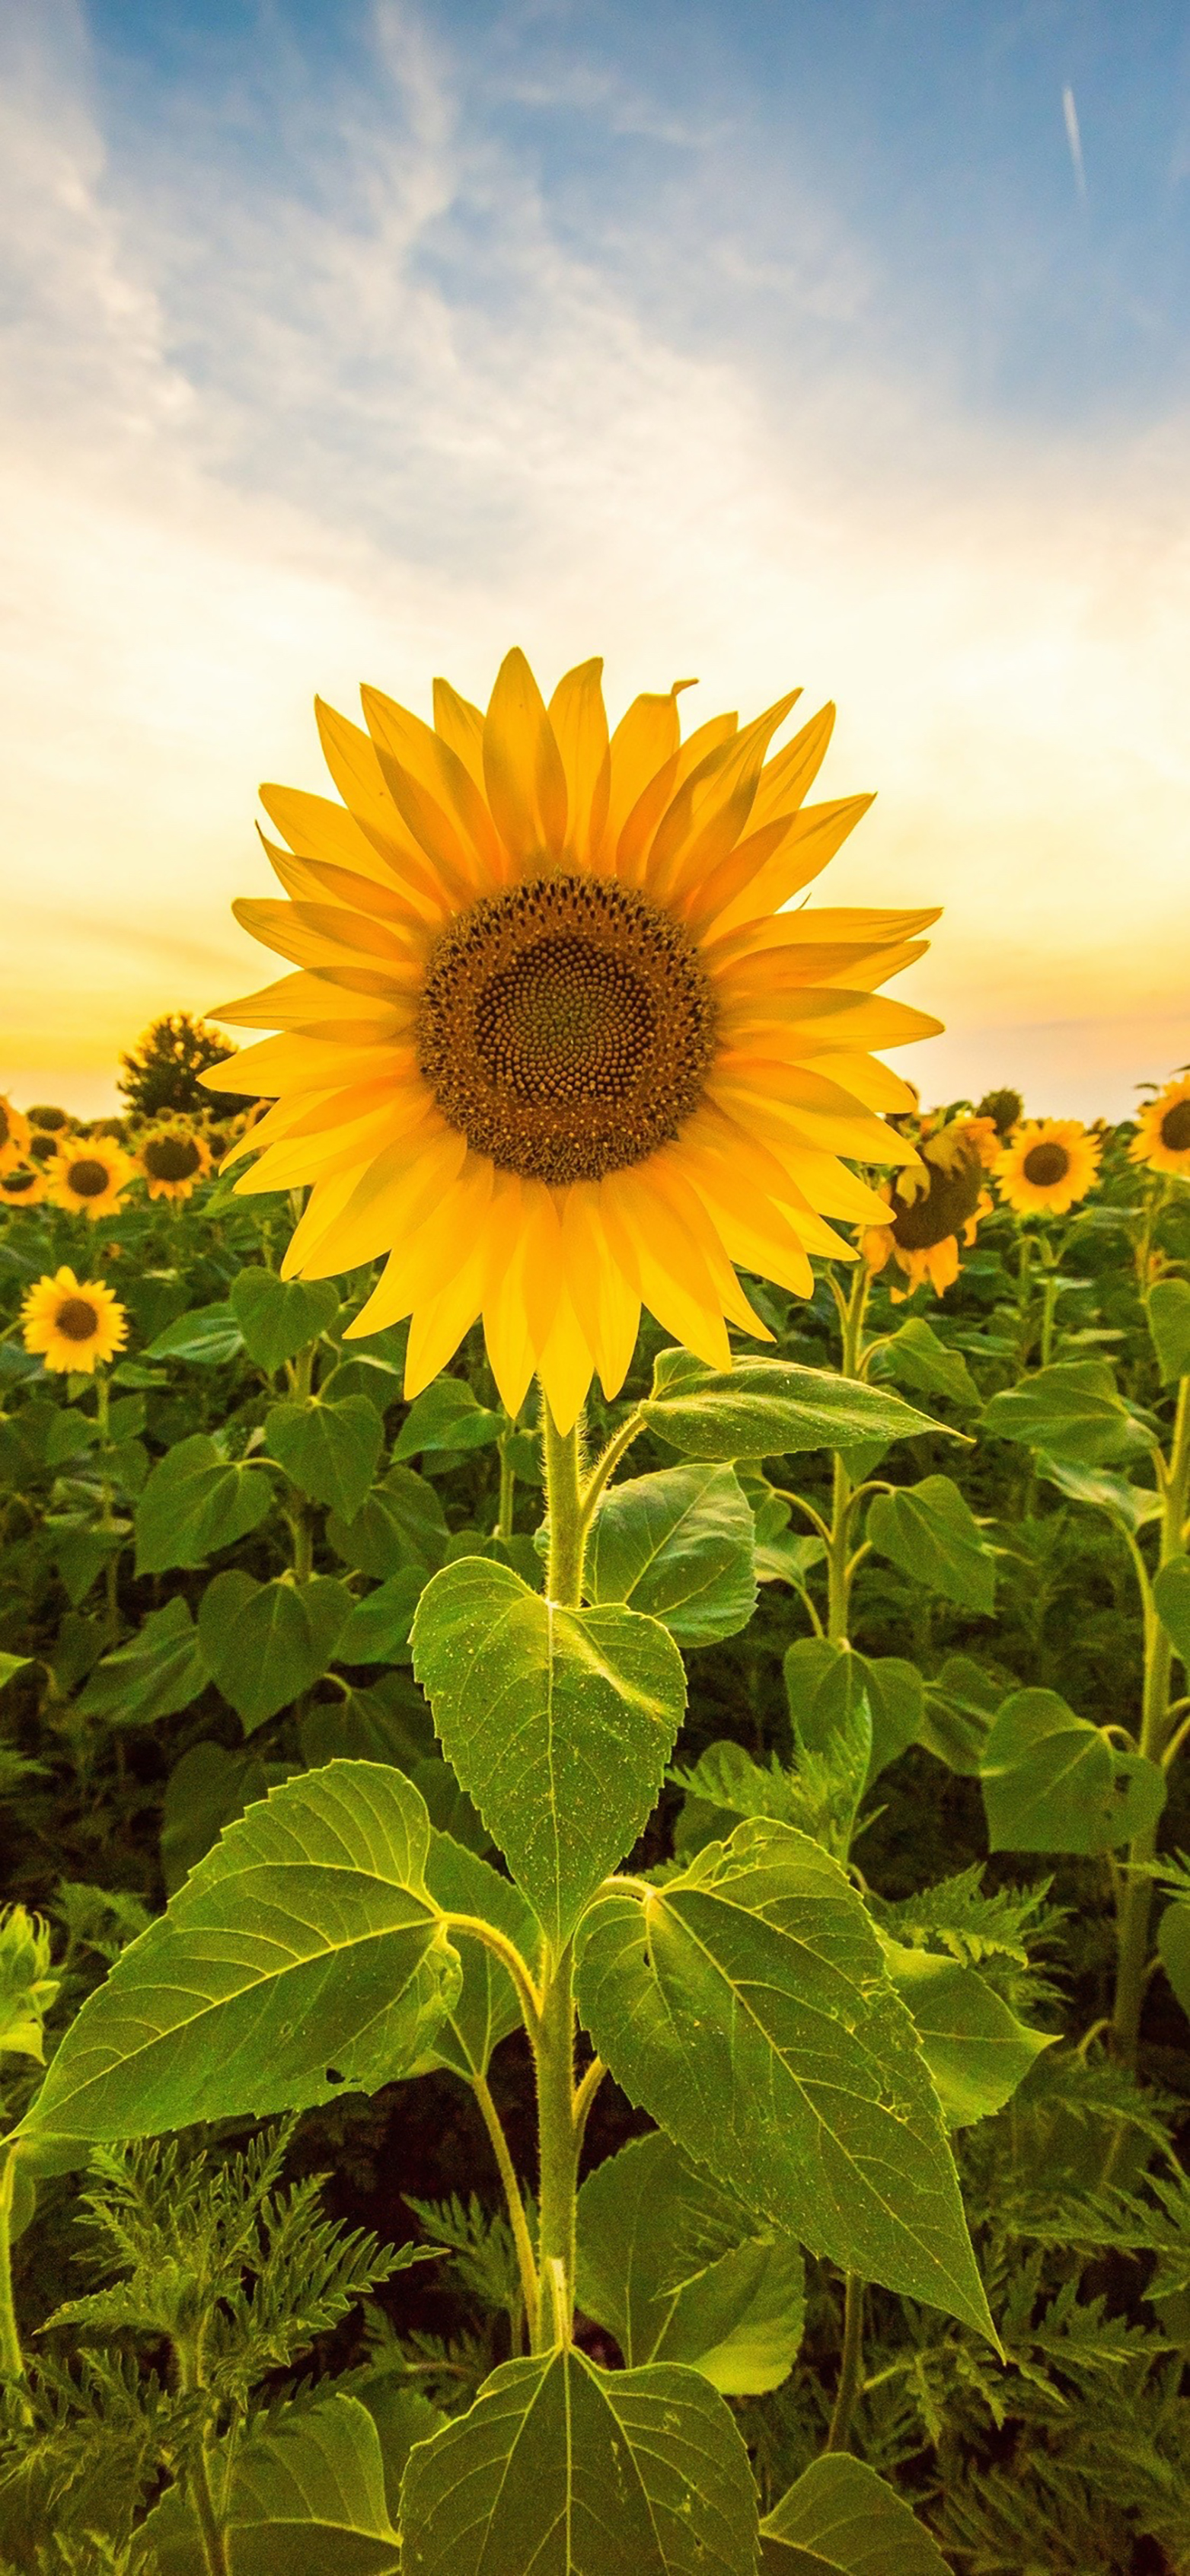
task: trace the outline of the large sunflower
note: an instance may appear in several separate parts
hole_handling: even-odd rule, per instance
[[[29,1129],[26,1117],[4,1096],[0,1094],[0,1173],[4,1173],[25,1159],[29,1144]]]
[[[139,1149],[138,1161],[151,1199],[185,1200],[211,1169],[211,1150],[205,1139],[191,1129],[175,1126],[157,1130],[143,1139]]]
[[[52,1164],[47,1166],[50,1177],[50,1195],[58,1205],[96,1220],[115,1211],[133,1173],[134,1165],[118,1144],[105,1137],[72,1138],[59,1147]]]
[[[96,1364],[110,1361],[126,1340],[127,1328],[125,1310],[102,1281],[79,1282],[70,1268],[62,1267],[52,1276],[45,1276],[26,1293],[21,1312],[25,1349],[43,1357],[45,1366],[52,1371],[93,1373]]]
[[[1002,1199],[1019,1214],[1045,1213],[1064,1214],[1088,1193],[1096,1178],[1102,1149],[1101,1141],[1074,1119],[1032,1121],[1019,1126],[993,1165]]]
[[[34,1162],[19,1165],[0,1173],[0,1202],[14,1206],[30,1206],[38,1204],[45,1196],[47,1185],[45,1175]]]
[[[1145,1104],[1140,1111],[1140,1131],[1129,1145],[1130,1158],[1160,1171],[1190,1176],[1190,1073],[1171,1080],[1153,1100]]]
[[[939,1297],[957,1280],[961,1266],[960,1247],[972,1244],[980,1217],[991,1212],[993,1202],[984,1187],[984,1173],[995,1158],[997,1142],[993,1118],[979,1115],[952,1122],[922,1137],[920,1166],[897,1175],[882,1193],[885,1202],[884,1223],[865,1230],[860,1249],[871,1272],[881,1272],[891,1258],[908,1281],[907,1289],[892,1288],[892,1299],[899,1303],[927,1282]]]
[[[913,1106],[913,1094],[868,1052],[935,1032],[938,1022],[872,991],[919,954],[933,911],[781,910],[821,870],[871,801],[866,795],[804,807],[834,722],[828,707],[766,761],[792,696],[744,728],[722,715],[681,741],[677,692],[637,698],[609,740],[597,660],[566,674],[546,709],[523,653],[503,662],[486,716],[439,681],[433,729],[373,689],[362,693],[368,733],[320,707],[322,746],[343,803],[267,786],[262,800],[290,847],[265,843],[288,900],[237,904],[242,923],[300,970],[218,1014],[233,1023],[281,1031],[203,1074],[207,1086],[276,1096],[276,1104],[235,1150],[264,1150],[241,1190],[313,1186],[284,1263],[285,1274],[323,1277],[389,1255],[384,1273],[350,1332],[364,1335],[411,1316],[405,1386],[411,1396],[432,1380],[480,1314],[501,1398],[515,1416],[536,1369],[560,1430],[573,1423],[595,1367],[609,1396],[623,1383],[645,1303],[666,1329],[713,1365],[729,1365],[728,1322],[768,1339],[734,1275],[736,1262],[800,1294],[812,1290],[809,1252],[850,1253],[826,1219],[878,1219],[882,1203],[838,1158],[905,1164],[916,1154],[877,1114]]]

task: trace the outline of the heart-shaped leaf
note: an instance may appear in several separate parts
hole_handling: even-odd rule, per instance
[[[199,1643],[213,1681],[240,1717],[247,1734],[294,1700],[325,1672],[353,1607],[346,1585],[318,1575],[299,1585],[283,1578],[262,1585],[236,1568],[216,1576],[203,1595],[198,1618]]]

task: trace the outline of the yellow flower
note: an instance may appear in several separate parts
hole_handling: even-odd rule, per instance
[[[190,1196],[198,1181],[211,1170],[211,1152],[203,1137],[187,1128],[175,1126],[156,1130],[141,1142],[138,1160],[151,1199],[184,1200]]]
[[[106,1137],[73,1138],[57,1150],[53,1162],[47,1166],[50,1178],[50,1194],[57,1205],[75,1212],[85,1212],[93,1221],[116,1210],[135,1168],[121,1147]]]
[[[266,786],[262,799],[290,848],[265,844],[289,900],[237,904],[242,923],[300,970],[219,1014],[233,1023],[279,1031],[202,1076],[206,1085],[273,1096],[276,1104],[235,1150],[261,1154],[240,1189],[272,1191],[308,1183],[313,1192],[284,1261],[286,1276],[324,1277],[388,1255],[386,1270],[350,1332],[365,1335],[411,1315],[405,1385],[410,1397],[432,1380],[480,1314],[500,1395],[515,1416],[536,1370],[560,1430],[573,1423],[595,1367],[609,1396],[624,1382],[644,1303],[667,1331],[715,1366],[730,1364],[727,1322],[769,1339],[735,1277],[736,1263],[803,1295],[812,1289],[809,1252],[850,1253],[826,1218],[869,1219],[881,1202],[841,1161],[912,1163],[916,1152],[874,1113],[913,1106],[913,1094],[868,1052],[935,1032],[938,1023],[872,991],[922,952],[918,934],[936,912],[781,910],[821,870],[871,801],[867,796],[804,807],[834,722],[828,707],[766,762],[792,696],[740,730],[733,715],[714,718],[681,742],[677,690],[635,700],[609,741],[597,660],[567,673],[546,709],[523,653],[503,662],[486,716],[439,681],[433,729],[372,689],[362,692],[368,734],[320,708],[321,741],[342,803]]]
[[[1190,1174],[1190,1072],[1179,1078],[1172,1079],[1154,1099],[1143,1106],[1140,1112],[1140,1132],[1130,1145],[1130,1158],[1164,1172]]]
[[[1102,1148],[1100,1140],[1088,1133],[1077,1119],[1030,1121],[1019,1126],[993,1166],[1003,1200],[1021,1216],[1041,1211],[1062,1214],[1088,1193],[1097,1175]]]
[[[127,1328],[125,1310],[102,1281],[79,1282],[70,1268],[61,1267],[53,1277],[45,1276],[26,1294],[22,1308],[24,1348],[42,1356],[48,1370],[92,1373],[97,1363],[110,1361],[126,1340]]]
[[[973,1243],[980,1218],[991,1212],[993,1202],[983,1186],[983,1174],[995,1149],[995,1132],[990,1118],[957,1119],[921,1141],[921,1167],[901,1173],[882,1193],[893,1214],[883,1225],[866,1229],[861,1242],[862,1257],[875,1275],[892,1259],[909,1281],[908,1289],[892,1289],[893,1302],[902,1302],[927,1281],[939,1297],[953,1284],[960,1271],[960,1245]]]
[[[0,1095],[0,1174],[5,1173],[27,1157],[29,1145],[29,1129],[27,1119],[4,1095]]]
[[[14,1206],[34,1206],[45,1197],[47,1186],[45,1175],[34,1163],[19,1165],[0,1174],[0,1202]]]

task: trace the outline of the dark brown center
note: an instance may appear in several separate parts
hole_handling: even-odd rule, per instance
[[[34,1133],[30,1143],[30,1154],[36,1162],[43,1164],[57,1161],[58,1143],[56,1137],[47,1133]]]
[[[1183,1097],[1172,1104],[1161,1119],[1160,1136],[1162,1145],[1170,1152],[1179,1153],[1190,1150],[1190,1097]]]
[[[36,1186],[37,1174],[33,1169],[22,1168],[13,1171],[4,1177],[3,1187],[6,1194],[13,1197],[22,1195]]]
[[[1053,1187],[1067,1177],[1071,1158],[1066,1147],[1051,1139],[1040,1142],[1029,1148],[1024,1157],[1021,1168],[1025,1179],[1035,1188]]]
[[[177,1182],[192,1178],[200,1167],[201,1153],[193,1139],[177,1136],[160,1136],[149,1139],[143,1150],[143,1162],[153,1178],[169,1182]]]
[[[67,1112],[52,1104],[37,1104],[28,1110],[27,1117],[31,1126],[46,1132],[59,1133],[68,1126]]]
[[[602,1175],[639,1162],[675,1136],[702,1096],[716,1041],[713,997],[696,953],[681,927],[639,894],[610,878],[546,875],[473,906],[441,937],[432,954],[421,1006],[418,1062],[444,1116],[499,1167],[558,1185]]]
[[[89,1339],[97,1331],[99,1320],[98,1311],[89,1300],[81,1296],[73,1296],[65,1299],[56,1312],[55,1321],[57,1331],[69,1340],[80,1343]]]
[[[905,1251],[931,1250],[951,1236],[958,1236],[976,1211],[982,1193],[983,1171],[977,1148],[958,1156],[949,1169],[925,1160],[928,1184],[913,1200],[901,1202],[894,1186],[892,1231],[895,1242]]]
[[[71,1162],[67,1169],[67,1183],[76,1196],[89,1199],[103,1195],[111,1183],[111,1175],[106,1164],[96,1158],[85,1157]]]
[[[0,1148],[8,1143],[11,1132],[11,1124],[7,1110],[4,1105],[0,1102]]]

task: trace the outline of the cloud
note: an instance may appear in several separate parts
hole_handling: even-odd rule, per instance
[[[878,296],[878,255],[819,204],[790,267],[762,280],[805,333],[805,370],[771,368],[764,346],[717,345],[656,322],[665,244],[641,242],[648,308],[596,240],[571,237],[517,137],[478,113],[464,61],[428,20],[386,4],[374,13],[370,78],[316,76],[292,48],[269,63],[273,121],[214,96],[161,93],[151,121],[115,117],[75,11],[59,1],[9,30],[0,223],[13,245],[0,367],[0,462],[9,499],[0,560],[0,656],[8,721],[0,819],[24,910],[0,1074],[41,1091],[92,1082],[154,1009],[215,1002],[259,973],[226,905],[264,879],[250,824],[261,773],[320,785],[309,702],[315,688],[346,705],[365,676],[424,707],[434,670],[483,697],[506,643],[520,639],[547,675],[602,646],[613,699],[700,670],[700,703],[759,705],[793,680],[842,706],[825,792],[878,785],[879,804],[833,870],[832,900],[945,901],[935,953],[905,987],[951,1020],[949,1038],[911,1068],[927,1089],[979,1088],[985,1059],[1055,1109],[1125,1108],[1133,1081],[1178,1058],[1190,894],[1184,851],[1188,759],[1178,670],[1190,582],[1183,509],[1188,431],[1174,418],[1143,438],[1029,439],[954,413],[858,327],[849,356],[822,353],[814,299],[859,317]],[[632,102],[614,88],[581,103],[622,126]],[[721,271],[749,250],[714,238]]]

